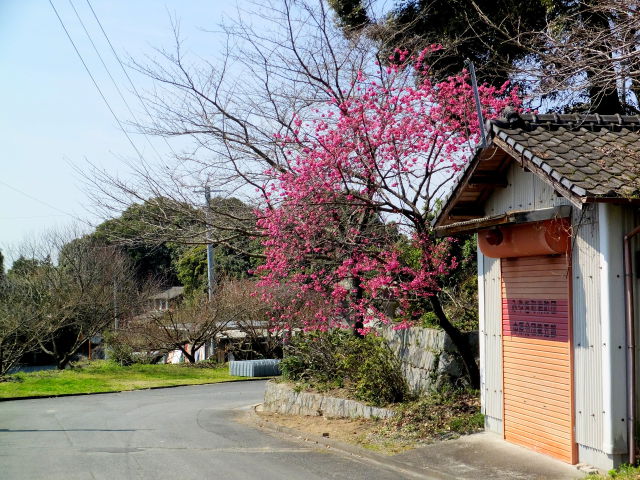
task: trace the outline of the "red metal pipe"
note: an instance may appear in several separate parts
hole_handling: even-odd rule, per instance
[[[627,365],[627,412],[628,422],[627,426],[628,444],[628,463],[633,466],[636,460],[635,449],[635,405],[636,399],[635,376],[636,375],[635,356],[634,298],[633,285],[633,266],[631,248],[631,239],[640,233],[640,225],[624,236],[624,267],[625,289],[625,314],[627,345],[626,359]]]

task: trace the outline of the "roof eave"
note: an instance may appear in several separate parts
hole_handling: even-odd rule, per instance
[[[478,147],[474,156],[469,162],[464,170],[455,181],[455,186],[448,196],[443,199],[443,207],[432,223],[432,227],[435,228],[441,227],[444,220],[448,218],[451,211],[476,170],[483,156],[490,154],[490,147]]]

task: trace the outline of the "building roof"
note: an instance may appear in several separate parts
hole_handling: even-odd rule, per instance
[[[511,115],[508,119],[490,121],[491,134],[506,143],[519,154],[529,159],[554,180],[558,181],[576,195],[580,197],[635,197],[640,195],[640,116],[600,115],[531,115]]]
[[[171,300],[178,297],[184,293],[184,286],[174,286],[151,297],[149,297],[153,300]]]
[[[526,168],[548,183],[559,193],[578,205],[589,202],[605,201],[619,203],[637,202],[640,198],[640,116],[600,115],[568,115],[548,114],[544,115],[507,113],[505,118],[487,121],[488,147],[479,150],[458,178],[450,195],[445,199],[443,208],[435,221],[436,228],[482,218],[484,214],[482,206],[495,189],[507,186],[506,175],[511,163],[515,162]]]

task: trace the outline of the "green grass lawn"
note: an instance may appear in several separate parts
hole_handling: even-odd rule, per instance
[[[95,361],[75,368],[62,371],[52,370],[29,373],[19,373],[8,377],[7,381],[0,382],[0,398],[7,398],[37,396],[47,396],[65,394],[90,393],[145,389],[154,387],[204,384],[239,380],[244,378],[229,375],[228,367],[214,368],[196,368],[183,365],[135,365],[126,367],[107,361]]]

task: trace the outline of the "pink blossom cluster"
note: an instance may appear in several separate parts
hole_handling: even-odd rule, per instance
[[[296,300],[277,307],[282,328],[324,329],[339,325],[349,325],[355,317],[363,321],[387,320],[391,309],[394,316],[407,319],[398,326],[407,326],[416,313],[415,305],[438,291],[439,279],[456,266],[456,259],[449,256],[448,241],[435,242],[430,227],[432,177],[440,172],[452,173],[463,168],[475,150],[480,132],[473,94],[467,72],[436,83],[429,76],[425,58],[440,47],[434,46],[415,57],[399,49],[390,59],[396,62],[379,69],[375,78],[360,71],[355,77],[351,96],[342,101],[330,101],[309,121],[295,116],[290,135],[276,135],[276,141],[289,155],[289,169],[284,172],[271,172],[275,178],[264,191],[269,207],[261,212],[259,226],[265,235],[266,262],[258,268],[263,286],[284,286]],[[506,106],[521,107],[517,92],[506,84],[500,88],[483,85],[478,88],[485,119],[496,117]]]

